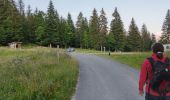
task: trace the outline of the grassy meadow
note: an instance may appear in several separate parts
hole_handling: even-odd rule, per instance
[[[85,53],[85,54],[87,53],[94,54],[104,57],[111,59],[112,59],[121,63],[126,64],[136,69],[140,69],[142,64],[146,58],[151,57],[152,53],[153,52],[111,52],[111,56],[109,56],[109,52],[103,52],[94,50],[84,49],[76,49],[77,52],[81,53]],[[170,51],[166,52],[165,52],[168,57],[170,57]]]
[[[111,56],[108,56],[108,54],[106,55],[102,55],[102,56],[112,59],[121,63],[127,64],[128,65],[134,68],[139,69],[140,69],[142,64],[146,58],[151,57],[152,53],[153,52],[133,52],[129,53],[111,53]],[[170,57],[170,52],[165,52],[168,57]]]
[[[43,48],[23,49],[16,49],[0,48],[0,100],[69,100],[72,98],[73,92],[74,94],[78,75],[78,66],[77,62],[68,55],[61,50]]]

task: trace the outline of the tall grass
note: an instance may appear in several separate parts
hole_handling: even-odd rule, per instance
[[[22,100],[20,99],[27,100],[51,100],[55,99],[56,100],[70,100],[75,90],[76,83],[78,75],[78,66],[75,60],[73,59],[68,55],[64,53],[59,52],[59,60],[58,57],[57,58],[58,54],[59,51],[52,49],[35,49],[15,50],[11,50],[3,48],[0,48],[0,99],[7,100]]]

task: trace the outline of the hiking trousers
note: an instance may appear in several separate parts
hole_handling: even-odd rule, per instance
[[[145,99],[146,100],[170,100],[170,96],[154,96],[147,93],[146,92]]]

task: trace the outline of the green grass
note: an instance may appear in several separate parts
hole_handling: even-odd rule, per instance
[[[146,58],[151,56],[151,53],[149,52],[147,53],[137,53],[131,54],[133,53],[125,54],[113,54],[108,58],[114,59],[112,60],[119,61],[121,63],[126,64],[137,69],[140,69],[142,64]]]
[[[121,63],[126,64],[134,68],[139,69],[140,69],[142,64],[146,58],[151,57],[152,53],[153,52],[137,52],[139,53],[135,52],[137,53],[133,52],[135,53],[131,52],[133,53],[124,53],[120,54],[122,53],[114,54],[114,53],[110,55],[112,56],[104,55],[104,56],[112,59]],[[170,58],[170,52],[166,52],[166,53]]]
[[[81,53],[93,53],[100,56],[110,58],[108,59],[112,59],[121,63],[126,64],[136,69],[140,69],[142,64],[146,58],[151,57],[152,53],[153,52],[131,52],[127,53],[121,52],[123,53],[119,52],[111,52],[111,56],[108,56],[108,52],[102,53],[99,51],[94,50],[78,49],[77,51]],[[166,53],[168,56],[169,58],[170,56],[170,52],[166,52]]]
[[[0,100],[55,100],[70,100],[73,94],[74,93],[78,75],[78,65],[76,61],[69,56],[64,53],[60,53],[63,51],[60,51],[58,60],[58,51],[54,49],[41,48],[27,49],[16,50],[3,48],[0,48]]]

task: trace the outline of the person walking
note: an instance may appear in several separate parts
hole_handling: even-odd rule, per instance
[[[145,91],[145,100],[170,100],[170,88],[169,90],[170,84],[170,62],[169,58],[165,55],[164,50],[164,48],[162,44],[160,43],[155,43],[152,47],[152,49],[153,53],[151,57],[147,58],[142,65],[141,72],[140,70],[139,83],[139,95],[143,96],[144,92],[144,87],[146,84]]]

